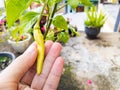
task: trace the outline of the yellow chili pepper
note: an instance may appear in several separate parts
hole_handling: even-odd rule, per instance
[[[37,63],[37,74],[40,74],[42,70],[43,63],[44,59],[44,55],[45,49],[44,42],[44,38],[40,30],[39,24],[36,24],[34,27],[34,33],[33,31],[35,41],[36,41],[37,46],[38,50]]]

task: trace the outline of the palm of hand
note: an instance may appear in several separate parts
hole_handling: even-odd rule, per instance
[[[25,53],[19,57],[7,68],[0,74],[0,90],[33,90],[56,90],[58,85],[63,68],[63,58],[59,56],[61,49],[61,45],[57,43],[54,43],[50,41],[47,41],[45,45],[45,55],[46,55],[43,67],[42,73],[39,75],[36,74],[36,68],[35,61],[37,54],[36,44],[35,43],[31,45]]]

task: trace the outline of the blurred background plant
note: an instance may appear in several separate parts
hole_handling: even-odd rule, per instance
[[[6,21],[4,20],[0,20],[0,32],[4,31],[5,27],[4,29],[4,25]]]
[[[99,11],[95,8],[97,7],[91,7],[90,10],[86,11],[87,17],[87,18],[84,23],[85,25],[85,33],[86,33],[88,38],[92,39],[96,39],[98,34],[100,33],[101,27],[103,27],[104,24],[107,18],[106,17],[105,13],[101,12],[103,11]]]
[[[104,13],[101,11],[97,11],[97,8],[95,7],[91,7],[90,10],[86,11],[87,17],[87,19],[85,21],[85,25],[89,27],[92,27],[101,28],[104,24],[106,20],[106,16],[105,13]]]

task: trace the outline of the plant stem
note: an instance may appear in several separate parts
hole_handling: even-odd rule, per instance
[[[60,32],[65,32],[65,30],[60,30],[62,31],[55,32],[55,34],[62,33]]]
[[[66,2],[65,4],[56,10],[56,12],[57,12],[63,8],[68,4]]]
[[[57,8],[58,3],[56,3],[54,7],[53,11],[50,18],[49,17],[49,22],[47,26],[46,31],[44,35],[44,39],[45,39],[49,30],[53,19],[51,18],[53,18]]]
[[[38,25],[42,17],[45,7],[46,6],[49,0],[47,0],[47,2],[45,3],[44,3],[40,16],[37,23]]]
[[[45,3],[44,5],[41,12],[38,22],[39,23],[42,17],[43,12],[46,5]]]
[[[47,27],[48,23],[50,16],[50,9],[48,5],[47,4],[48,14],[47,21],[46,24]]]

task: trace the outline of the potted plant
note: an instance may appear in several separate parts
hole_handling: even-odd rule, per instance
[[[6,17],[8,26],[9,29],[12,26],[17,19],[20,19],[20,26],[25,30],[31,30],[29,29],[33,28],[33,32],[34,38],[38,46],[38,52],[37,64],[37,73],[40,74],[43,61],[44,57],[44,41],[48,38],[50,33],[53,32],[52,36],[53,35],[55,35],[54,33],[56,32],[61,32],[62,35],[60,35],[60,33],[57,34],[62,38],[63,36],[68,38],[68,35],[66,34],[68,30],[68,25],[65,19],[62,15],[55,15],[55,13],[66,5],[68,4],[73,8],[75,9],[78,5],[80,3],[87,5],[91,4],[89,0],[68,0],[68,3],[60,7],[59,8],[59,3],[64,1],[62,0],[5,0],[6,13]],[[30,11],[26,11],[30,6],[32,2],[33,2],[36,1],[39,3],[40,3],[40,7],[39,12]],[[55,26],[53,27],[58,29],[57,30],[57,31],[54,29],[51,29],[51,25]],[[44,31],[43,33],[40,31]]]
[[[15,58],[15,55],[13,53],[9,52],[0,52],[0,71],[1,71],[7,67]]]
[[[12,46],[15,51],[19,53],[23,53],[31,43],[32,42],[32,38],[31,34],[27,33],[24,33],[22,28],[21,28],[17,26],[15,27],[13,27],[9,29],[9,33],[10,35],[9,36],[8,43]]]
[[[87,13],[87,18],[84,23],[85,25],[85,33],[86,33],[88,38],[93,39],[97,38],[97,36],[100,32],[101,27],[103,26],[106,20],[105,14],[101,11],[96,11],[98,10],[94,7],[91,7],[90,10],[89,10],[85,13]]]

